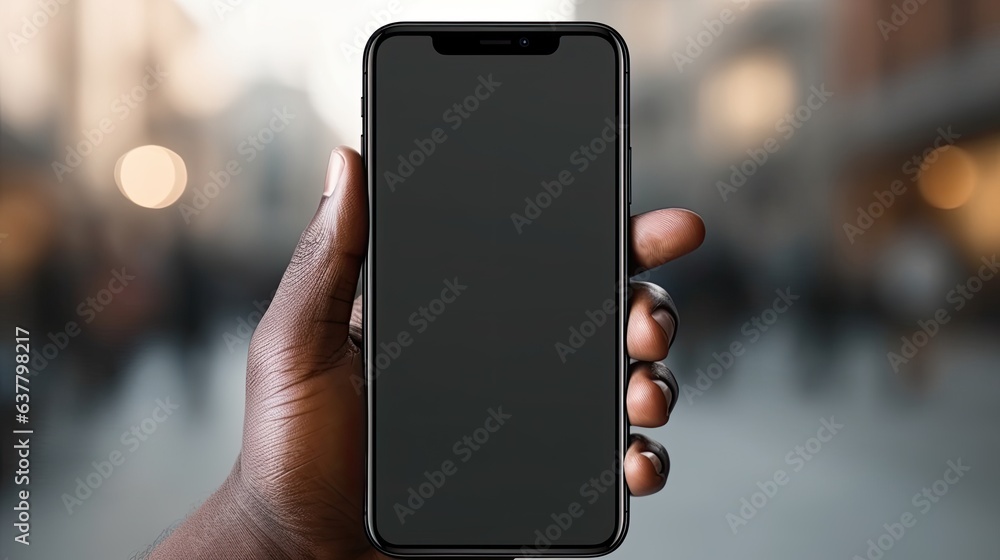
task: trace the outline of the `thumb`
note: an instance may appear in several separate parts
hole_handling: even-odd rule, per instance
[[[324,192],[316,214],[302,235],[272,301],[251,342],[251,366],[263,360],[269,367],[250,369],[264,372],[276,365],[290,366],[288,359],[306,360],[302,365],[322,366],[341,356],[346,347],[355,293],[366,251],[368,236],[367,194],[362,160],[358,153],[348,148],[340,147],[331,152]]]

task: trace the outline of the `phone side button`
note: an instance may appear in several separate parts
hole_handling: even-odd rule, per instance
[[[631,205],[632,201],[632,184],[633,180],[632,173],[632,149],[629,145],[628,152],[627,175],[627,180],[628,204]]]

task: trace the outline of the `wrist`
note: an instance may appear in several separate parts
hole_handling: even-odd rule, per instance
[[[239,535],[242,547],[254,552],[246,558],[285,558],[297,560],[306,556],[290,553],[288,545],[276,520],[240,474],[239,460],[237,465],[217,492],[220,507],[224,510],[223,516],[232,522],[234,532]]]
[[[153,551],[151,558],[156,560],[210,558],[222,557],[247,560],[268,559],[304,559],[310,557],[287,536],[275,517],[270,514],[240,474],[239,460],[237,465],[217,491],[188,519]]]

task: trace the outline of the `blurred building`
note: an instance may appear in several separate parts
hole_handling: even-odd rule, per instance
[[[863,556],[871,539],[955,456],[970,458],[974,472],[891,552],[902,558],[991,558],[1000,486],[989,476],[1000,463],[995,441],[1000,284],[977,277],[1000,246],[1000,6],[997,0],[517,0],[498,2],[375,0],[370,2],[143,0],[8,0],[0,5],[0,27],[7,40],[0,50],[0,300],[3,326],[29,325],[39,352],[32,363],[40,419],[35,522],[40,539],[30,558],[107,558],[135,554],[205,498],[229,469],[239,447],[246,344],[318,199],[330,147],[356,144],[360,132],[361,48],[377,26],[396,20],[598,20],[621,30],[630,46],[634,213],[668,205],[690,207],[705,216],[709,237],[701,251],[652,273],[682,305],[680,341],[667,360],[683,386],[701,390],[682,399],[668,428],[657,432],[675,459],[665,498],[633,501],[632,533],[618,558],[757,556],[775,558]],[[732,534],[725,520],[822,418],[833,414],[848,427],[747,529]],[[78,513],[67,512],[62,499],[156,399],[170,394],[182,407]],[[748,336],[747,322],[763,314],[780,288],[801,298],[767,330]],[[904,364],[891,359],[921,332],[927,340]],[[746,342],[748,353],[732,363],[719,357],[734,342]],[[102,299],[116,274],[133,278],[121,293]],[[698,385],[712,363],[726,367],[723,377]],[[950,321],[930,336],[927,325],[943,310]],[[2,339],[0,361],[11,364],[12,340]],[[4,473],[14,459],[4,452]]]

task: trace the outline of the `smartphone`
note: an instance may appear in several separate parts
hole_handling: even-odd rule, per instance
[[[368,419],[366,530],[375,547],[393,556],[595,556],[610,552],[623,541],[628,522],[628,497],[621,461],[628,444],[624,397],[628,359],[625,351],[627,231],[629,213],[628,54],[622,37],[608,26],[591,23],[396,23],[377,30],[365,47],[362,146],[369,188],[371,233],[364,280],[364,325]]]

